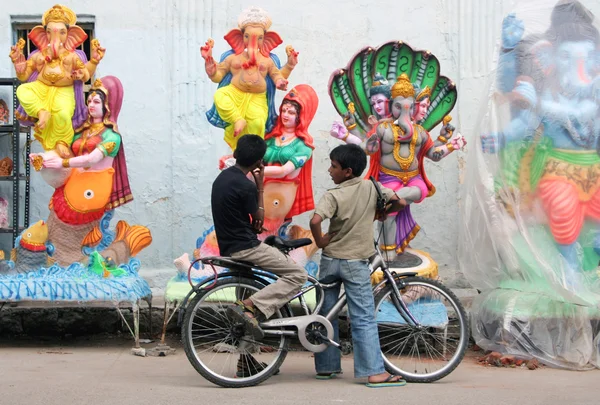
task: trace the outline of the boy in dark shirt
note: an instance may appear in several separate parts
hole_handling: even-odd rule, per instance
[[[276,282],[267,286],[245,300],[236,302],[235,306],[228,309],[229,315],[247,324],[253,336],[258,339],[264,336],[257,319],[260,313],[266,320],[293,297],[307,281],[307,274],[304,268],[296,264],[292,259],[273,247],[260,242],[255,234],[263,232],[264,211],[263,192],[264,168],[262,160],[266,150],[266,142],[257,135],[246,135],[241,137],[234,152],[235,166],[223,170],[215,180],[212,187],[211,204],[215,231],[221,255],[252,263],[279,276]],[[246,177],[248,173],[252,173],[255,184]]]

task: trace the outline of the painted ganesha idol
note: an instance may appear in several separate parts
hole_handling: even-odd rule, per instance
[[[298,62],[298,53],[289,45],[285,48],[288,59],[286,65],[281,68],[279,58],[271,51],[284,42],[276,32],[270,31],[271,19],[266,11],[257,7],[251,7],[243,11],[238,20],[238,29],[233,29],[224,37],[232,49],[223,54],[218,64],[212,56],[213,40],[209,39],[201,49],[201,54],[205,61],[205,70],[211,81],[220,84],[214,96],[214,104],[206,115],[211,124],[225,130],[224,140],[234,151],[239,137],[248,134],[256,134],[262,137],[273,128],[277,116],[274,99],[276,89],[287,90],[287,79]]]
[[[331,76],[329,84],[329,93],[334,106],[343,119],[343,123],[334,122],[330,135],[345,142],[360,145],[371,158],[366,178],[373,177],[384,186],[393,190],[410,204],[421,202],[435,193],[435,188],[425,174],[424,159],[438,161],[464,146],[467,141],[448,123],[452,120],[448,114],[455,105],[457,93],[454,83],[446,77],[440,75],[440,65],[436,57],[427,51],[415,51],[406,43],[399,41],[391,41],[377,48],[367,47],[360,50],[349,62],[346,68],[335,71]],[[380,239],[380,247],[390,258],[392,267],[413,268],[424,276],[437,277],[437,265],[427,253],[410,248],[409,244],[421,229],[411,215],[410,205],[396,215],[391,215],[384,223],[385,232]],[[434,142],[428,132],[443,122],[440,134]]]
[[[538,18],[514,12],[504,19],[495,94],[487,108],[481,131],[481,144],[474,161],[479,166],[468,179],[471,183],[469,199],[474,202],[474,215],[467,218],[464,230],[463,262],[469,281],[484,292],[474,301],[474,336],[479,346],[516,355],[532,356],[549,365],[581,370],[600,366],[600,336],[598,328],[600,295],[599,261],[600,254],[600,37],[597,20],[582,1],[560,0],[553,6],[541,6]],[[486,255],[465,252],[477,252],[480,246]]]
[[[112,299],[136,300],[150,295],[149,286],[137,274],[140,263],[135,257],[141,250],[150,245],[152,238],[148,228],[138,225],[130,226],[126,221],[118,221],[115,232],[108,228],[115,208],[132,201],[122,136],[116,123],[122,106],[123,88],[119,78],[108,76],[94,82],[88,97],[88,112],[82,125],[75,130],[74,141],[69,147],[70,158],[63,158],[55,149],[40,154],[32,153],[30,159],[36,170],[40,172],[45,181],[55,189],[49,205],[50,213],[47,221],[40,221],[23,232],[17,240],[10,262],[2,262],[0,269],[0,284],[8,282],[9,278],[18,279],[27,289],[27,283],[42,280],[49,274],[53,274],[53,282],[74,283],[90,283],[97,291],[85,297],[79,296],[72,299]],[[30,299],[41,299],[49,297],[41,292]]]
[[[73,140],[74,129],[80,126],[85,119],[86,113],[83,86],[94,74],[97,66],[104,56],[105,51],[96,39],[92,41],[92,52],[90,62],[83,51],[77,49],[87,38],[87,34],[76,24],[77,18],[73,11],[63,5],[55,5],[44,13],[41,25],[34,27],[28,36],[37,48],[25,59],[23,52],[25,41],[21,39],[11,48],[10,57],[15,69],[17,78],[24,83],[17,90],[17,95],[20,105],[16,114],[23,126],[34,126],[34,135],[46,151],[55,150],[63,157],[68,157],[70,153],[69,148]]]

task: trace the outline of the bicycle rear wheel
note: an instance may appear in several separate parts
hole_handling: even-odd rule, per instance
[[[193,298],[186,309],[181,335],[186,355],[193,366],[203,377],[217,385],[228,388],[238,388],[258,385],[276,373],[287,355],[287,336],[269,336],[257,341],[245,331],[245,326],[229,318],[226,311],[237,299],[245,299],[265,286],[249,278],[235,276],[219,280],[212,289],[200,292]],[[282,317],[282,313],[288,315],[284,307],[273,318]]]
[[[437,281],[418,277],[409,277],[395,280],[403,301],[416,321],[416,325],[396,307],[392,299],[394,292],[390,285],[376,294],[375,300],[376,318],[378,325],[380,344],[387,372],[402,375],[408,382],[432,382],[440,379],[451,373],[463,359],[467,347],[469,327],[466,313],[460,301],[452,291]]]

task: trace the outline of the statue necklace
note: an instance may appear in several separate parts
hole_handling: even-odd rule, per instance
[[[410,167],[414,161],[415,155],[416,145],[419,135],[418,131],[413,126],[413,135],[410,142],[409,147],[409,156],[405,158],[400,155],[400,146],[401,144],[398,139],[400,131],[405,132],[398,126],[392,123],[392,128],[394,139],[393,158],[400,166],[404,171],[408,171]]]
[[[282,134],[279,138],[280,142],[279,143],[280,145],[278,146],[282,146],[285,143],[287,143],[286,140],[289,142],[294,139],[296,138],[295,133],[296,132],[290,133],[288,133],[282,132]]]

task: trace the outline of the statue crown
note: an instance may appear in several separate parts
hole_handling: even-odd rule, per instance
[[[376,73],[374,76],[372,84],[372,87],[386,85],[390,84],[388,82],[384,77],[384,76],[379,73]]]
[[[108,95],[108,90],[104,87],[102,82],[99,78],[95,80],[91,88],[91,91],[95,90],[99,90],[103,92],[107,97]]]
[[[76,15],[72,10],[65,6],[57,4],[50,9],[45,12],[42,18],[42,25],[46,25],[50,22],[61,22],[67,25],[75,25],[77,20]]]
[[[272,21],[268,13],[263,9],[259,7],[253,6],[243,11],[238,20],[238,27],[241,31],[247,26],[252,25],[256,25],[262,27],[264,31],[268,31],[272,23]]]
[[[415,97],[415,91],[413,86],[410,81],[407,74],[403,73],[397,79],[396,83],[392,86],[391,90],[392,98],[397,98],[395,97],[401,96],[405,98],[410,97]]]
[[[431,88],[430,90],[429,86],[425,86],[416,97],[416,100],[419,101],[423,100],[423,99],[431,97]]]

